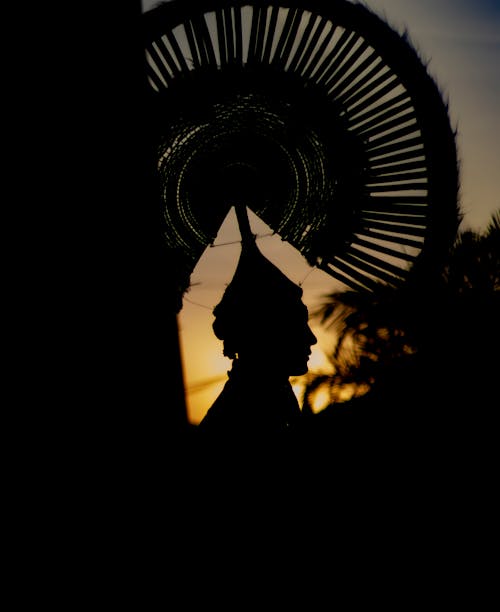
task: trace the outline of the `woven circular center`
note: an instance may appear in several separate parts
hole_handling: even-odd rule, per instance
[[[177,203],[167,209],[167,231],[170,241],[188,251],[194,238],[204,247],[211,243],[231,206],[241,201],[278,233],[288,238],[313,265],[321,252],[321,235],[328,239],[330,252],[344,247],[352,231],[356,210],[352,203],[361,198],[366,161],[363,152],[340,119],[332,122],[331,103],[321,99],[321,92],[304,91],[302,87],[295,87],[292,79],[270,72],[266,75],[260,74],[258,87],[247,85],[251,78],[246,76],[247,86],[243,88],[235,73],[225,81],[218,79],[217,93],[205,95],[203,114],[189,108],[178,109],[177,119],[163,136],[159,150],[159,167],[164,201]],[[195,99],[202,94],[197,83],[184,83],[176,95],[185,100],[190,87],[189,97]]]

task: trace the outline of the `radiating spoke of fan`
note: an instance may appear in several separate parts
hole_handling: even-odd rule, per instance
[[[189,275],[206,246],[211,244],[231,205],[241,201],[314,265],[351,287],[368,291],[381,281],[396,286],[405,280],[418,261],[440,261],[456,231],[458,178],[455,138],[441,93],[411,43],[363,5],[340,0],[222,0],[202,1],[174,0],[143,14],[145,53],[165,221],[165,240],[178,256],[181,268]]]

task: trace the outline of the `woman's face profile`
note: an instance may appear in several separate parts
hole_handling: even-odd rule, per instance
[[[271,376],[275,373],[288,376],[298,376],[308,372],[308,361],[311,354],[311,346],[317,343],[317,339],[308,324],[308,311],[304,303],[300,302],[291,306],[279,316],[274,316],[267,320],[265,324],[260,327],[253,322],[248,324],[247,331],[240,355],[249,357],[255,361],[266,376]]]
[[[311,354],[311,346],[317,343],[317,339],[310,327],[308,323],[308,311],[304,303],[293,307],[293,312],[289,313],[288,319],[288,323],[283,330],[281,341],[281,358],[283,361],[283,366],[288,376],[297,376],[307,373],[308,369],[308,361]]]

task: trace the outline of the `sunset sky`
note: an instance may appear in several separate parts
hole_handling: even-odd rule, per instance
[[[368,0],[365,4],[398,31],[407,30],[414,45],[429,68],[449,104],[450,119],[458,132],[457,142],[461,168],[461,206],[464,217],[462,228],[481,230],[487,225],[493,212],[500,207],[500,0]],[[222,346],[212,332],[212,310],[220,298],[234,271],[240,251],[238,231],[231,212],[220,231],[215,244],[220,246],[208,249],[196,267],[178,319],[180,331],[189,419],[195,423],[199,421],[222,388],[230,361],[222,356]],[[259,235],[258,244],[263,253],[304,289],[304,301],[311,311],[325,293],[343,287],[323,272],[310,269],[300,254],[277,236],[268,236],[270,231],[251,213],[250,220],[253,232]],[[311,371],[324,363],[323,352],[328,350],[331,341],[322,329],[312,326],[319,340],[309,363]],[[143,0],[143,9],[148,10],[156,6],[157,1]]]

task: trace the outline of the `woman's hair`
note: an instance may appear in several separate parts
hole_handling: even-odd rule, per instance
[[[235,273],[222,298],[213,311],[215,318],[213,324],[214,333],[224,344],[223,353],[233,360],[243,344],[261,342],[263,336],[272,333],[278,328],[283,329],[288,328],[288,323],[295,323],[293,315],[296,311],[295,304],[302,304],[302,289],[294,283],[266,258],[262,254],[255,244],[243,247]]]

